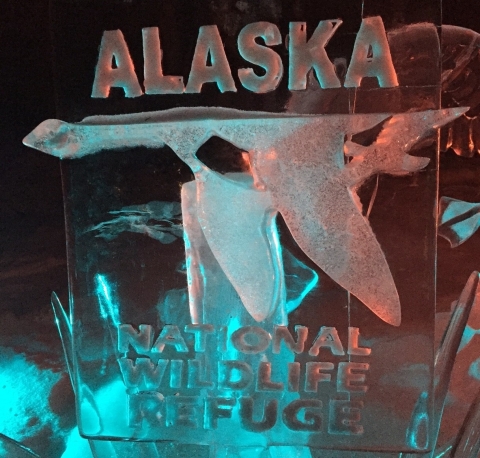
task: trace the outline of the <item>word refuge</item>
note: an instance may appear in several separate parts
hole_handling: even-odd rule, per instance
[[[146,94],[165,94],[200,93],[205,83],[215,83],[221,93],[229,91],[236,92],[237,88],[217,25],[207,25],[200,27],[187,82],[182,76],[165,75],[162,68],[163,52],[159,27],[142,28],[144,67],[143,89],[139,82],[127,44],[121,30],[104,31],[101,42],[91,96],[95,98],[107,98],[112,87],[123,88],[126,97],[137,97]],[[293,91],[306,89],[308,74],[312,69],[321,88],[341,88],[341,82],[325,49],[330,40],[342,23],[341,19],[320,21],[308,40],[306,22],[290,22],[285,44],[288,50],[288,89]],[[238,52],[245,61],[263,69],[262,74],[247,66],[237,70],[238,79],[244,88],[255,93],[265,93],[275,90],[284,76],[285,70],[281,57],[272,47],[284,43],[278,27],[272,23],[263,21],[248,24],[242,28],[237,38]],[[376,78],[380,87],[398,87],[397,75],[394,68],[383,22],[380,16],[363,19],[356,40],[344,83],[344,87],[359,87],[363,78],[368,77]]]

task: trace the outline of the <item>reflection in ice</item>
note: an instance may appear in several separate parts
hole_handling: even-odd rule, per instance
[[[447,197],[442,197],[439,202],[439,221],[438,234],[448,240],[453,248],[458,246],[465,242],[477,231],[480,226],[480,203],[470,203]]]
[[[131,232],[145,234],[154,239],[166,244],[171,243],[182,237],[181,214],[180,205],[176,202],[164,202],[156,201],[141,205],[136,205],[125,207],[120,210],[109,212],[114,218],[94,226],[89,230],[96,232],[97,236],[107,240],[111,240],[117,237],[124,232]]]

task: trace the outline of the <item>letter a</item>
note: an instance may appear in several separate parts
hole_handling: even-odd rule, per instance
[[[185,91],[187,93],[199,93],[204,83],[212,82],[216,83],[221,93],[229,91],[237,92],[236,88],[218,29],[215,25],[200,27],[190,73]],[[210,56],[211,66],[206,62]]]
[[[328,327],[322,326],[313,344],[308,353],[312,356],[317,356],[319,352],[320,348],[326,348],[330,349],[333,355],[341,356],[345,354],[344,350],[337,331],[335,327]]]
[[[135,73],[134,67],[124,36],[120,30],[104,31],[101,43],[99,56],[95,72],[95,77],[93,85],[91,97],[96,98],[108,98],[111,87],[119,87],[124,89],[126,97],[137,97],[142,95],[143,93]],[[111,67],[114,60],[116,68]]]
[[[394,68],[383,22],[380,16],[363,19],[360,29],[357,35],[351,60],[344,83],[345,87],[359,87],[364,77],[376,77],[380,87],[394,87],[398,86],[398,82],[396,72]]]

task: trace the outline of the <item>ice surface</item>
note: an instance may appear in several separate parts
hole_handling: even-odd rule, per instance
[[[0,427],[1,431],[0,438],[0,445],[9,446],[8,441],[2,440],[2,434],[21,443],[28,442],[33,437],[43,437],[42,432],[49,431],[53,434],[61,435],[61,426],[58,418],[52,410],[51,400],[52,387],[60,381],[62,375],[54,369],[42,367],[20,352],[1,346],[0,355],[2,363],[0,374]],[[6,449],[9,454],[0,456],[11,457],[16,457],[17,448],[13,443]],[[19,453],[18,457],[24,456]]]
[[[77,158],[102,150],[141,145],[170,147],[194,172],[195,180],[183,184],[181,200],[187,266],[188,296],[191,322],[225,327],[229,337],[240,328],[261,322],[262,329],[275,324],[288,324],[288,315],[315,285],[317,276],[297,259],[282,249],[278,241],[276,217],[280,213],[295,241],[310,259],[338,283],[360,299],[381,318],[391,324],[400,324],[400,306],[395,285],[383,252],[367,220],[362,214],[355,189],[375,173],[410,174],[427,164],[422,158],[413,159],[408,154],[413,142],[418,140],[442,118],[459,115],[460,111],[416,113],[392,117],[389,113],[368,115],[306,116],[238,112],[234,110],[197,108],[127,116],[92,118],[76,125],[52,121],[43,125],[26,140],[34,146],[64,158]],[[159,438],[159,425],[127,431],[125,411],[113,412],[112,405],[125,408],[126,401],[122,382],[109,380],[110,332],[129,309],[124,296],[120,304],[113,298],[108,269],[95,269],[97,282],[92,285],[93,298],[76,306],[90,316],[92,304],[102,319],[100,339],[91,346],[100,350],[90,357],[99,361],[95,373],[85,364],[79,364],[78,373],[86,382],[97,379],[100,370],[106,369],[104,387],[80,393],[83,432],[98,433],[99,419],[105,422],[101,435],[146,438]],[[100,242],[118,243],[120,233],[135,232],[159,240],[150,229],[155,226],[168,227],[171,221],[178,225],[178,209],[167,212],[151,204],[122,206],[93,226],[90,236]],[[251,173],[221,174],[214,172],[195,156],[198,150],[211,136],[218,136],[247,152]],[[295,362],[293,354],[266,355],[272,368],[272,381],[286,380],[288,364]],[[372,145],[365,147],[350,141],[345,146],[345,139],[383,122],[384,130]],[[218,359],[235,360],[257,366],[257,360],[229,347]],[[242,431],[237,417],[231,424],[239,426],[225,432],[229,444],[253,439]],[[279,424],[263,441],[280,444],[286,429]],[[296,280],[295,295],[284,294],[288,278]],[[252,393],[260,410],[269,397],[261,393]],[[89,340],[87,318],[80,316],[85,325],[81,335],[82,345]],[[182,300],[169,301],[179,309],[185,304],[185,295],[179,290],[174,291]],[[282,394],[282,403],[297,398],[299,393]],[[84,349],[78,361],[85,362],[90,349]],[[319,301],[313,313],[321,313],[320,307],[329,305]],[[185,441],[193,441],[194,430],[185,434]],[[153,321],[141,321],[135,316],[135,325]],[[158,314],[161,320],[167,319],[163,312]],[[118,383],[119,391],[110,389]],[[352,157],[349,163],[344,153]]]
[[[450,438],[456,435],[461,428],[461,423],[479,388],[478,380],[473,377],[468,368],[473,359],[478,358],[478,353],[475,349],[478,340],[461,348],[462,341],[468,324],[477,325],[480,304],[479,273],[474,271],[470,276],[456,304],[436,356],[435,367],[435,383],[434,388],[435,404],[435,415],[434,444],[439,437],[439,443],[445,443],[445,437]],[[442,424],[442,430],[439,436],[440,426]]]
[[[112,220],[106,221],[94,226],[89,230],[97,232],[97,236],[107,240],[111,240],[117,237],[124,232],[133,232],[147,235],[152,238],[162,243],[167,244],[172,242],[182,237],[183,229],[181,225],[181,209],[179,204],[175,202],[163,202],[156,201],[141,205],[136,205],[125,207],[117,211],[111,211],[110,214],[115,216]]]
[[[263,321],[276,311],[278,316],[277,324],[286,324],[286,298],[282,257],[274,220],[268,218],[268,212],[271,207],[271,196],[267,193],[257,191],[252,185],[254,180],[247,174],[232,174],[226,179],[212,171],[203,171],[201,180],[184,184],[182,188],[182,210],[184,217],[185,240],[190,307],[192,321],[228,325],[233,318],[237,327],[241,325],[241,303],[256,321]]]
[[[421,91],[418,90],[423,86],[438,85],[439,81],[440,62],[439,47],[439,36],[437,27],[432,23],[426,22],[421,23],[409,24],[400,27],[391,28],[387,32],[387,36],[392,56],[400,87],[405,87],[412,86],[416,88],[415,93],[417,97]],[[414,101],[416,107],[419,107]],[[423,100],[424,103],[429,101]]]
[[[318,285],[319,281],[319,277],[317,273],[295,257],[288,249],[282,248],[285,276],[286,274],[285,282],[287,293],[287,302],[286,304],[287,314],[289,314],[293,311],[298,308],[310,291]]]
[[[227,174],[224,179],[218,174],[203,170],[196,178],[197,187],[198,219],[211,249],[223,270],[235,288],[248,312],[260,323],[270,315],[279,307],[284,309],[286,298],[282,257],[275,221],[276,216],[270,193],[260,191],[255,188],[252,177],[247,174]]]
[[[192,62],[191,70],[185,90],[185,93],[200,93],[204,83],[211,82],[215,82],[221,92],[230,91],[236,92],[235,82],[234,82],[221,38],[218,29],[215,25],[200,26],[197,41]],[[207,65],[207,61],[209,54],[211,59],[211,65]]]
[[[52,292],[51,299],[51,303],[53,310],[57,327],[60,337],[67,367],[67,370],[74,389],[75,389],[74,382],[74,367],[73,344],[73,340],[71,324],[64,308],[55,292]]]
[[[106,30],[103,35],[100,47],[98,61],[95,74],[95,78],[92,90],[92,97],[108,97],[111,86],[123,88],[127,97],[135,97],[142,94],[142,90],[135,75],[134,66],[123,33],[119,30]],[[115,68],[113,68],[112,63],[113,58],[115,61]]]
[[[282,79],[283,73],[283,64],[279,55],[272,50],[257,45],[256,39],[260,36],[267,46],[278,45],[282,43],[282,38],[279,30],[277,26],[271,23],[265,22],[257,22],[245,26],[241,31],[238,38],[238,47],[240,55],[249,62],[255,63],[265,69],[265,75],[258,76],[252,68],[243,68],[238,70],[238,76],[243,86],[249,90],[259,93],[265,93],[276,89]]]
[[[442,33],[442,107],[448,108],[462,106],[469,106],[470,111],[442,131],[442,140],[441,147],[444,151],[451,147],[458,156],[471,157],[476,153],[480,152],[480,105],[480,80],[478,76],[480,68],[480,34],[470,30],[455,26],[443,25]]]
[[[405,213],[400,212],[385,216],[386,210],[382,205],[383,219],[379,225],[376,212],[372,212],[372,221],[368,221],[360,215],[357,188],[374,173],[414,174],[428,163],[421,158],[414,158],[408,154],[410,145],[402,144],[401,134],[398,137],[398,143],[389,145],[391,153],[394,149],[400,154],[387,157],[386,148],[381,136],[370,146],[362,146],[351,141],[352,132],[342,131],[343,140],[339,138],[329,144],[329,137],[324,135],[326,129],[318,128],[318,135],[309,135],[311,130],[299,121],[296,126],[298,134],[283,125],[276,132],[273,126],[266,126],[264,136],[262,135],[262,120],[258,129],[255,122],[249,122],[256,117],[254,114],[234,114],[230,118],[205,108],[204,113],[192,117],[204,121],[207,126],[188,126],[181,134],[184,137],[189,129],[192,135],[185,143],[165,126],[165,135],[161,132],[162,126],[159,124],[151,127],[139,126],[141,124],[157,123],[171,124],[177,120],[181,124],[193,123],[195,119],[185,119],[187,110],[178,110],[177,113],[169,112],[158,115],[146,114],[136,116],[89,119],[84,124],[77,126],[76,136],[70,136],[69,125],[62,125],[65,136],[55,136],[55,125],[44,127],[44,139],[51,142],[59,156],[75,158],[98,151],[100,148],[127,148],[134,145],[161,146],[169,140],[171,145],[195,173],[195,182],[183,184],[182,214],[185,227],[189,295],[183,289],[169,289],[182,286],[186,279],[174,272],[178,264],[178,257],[183,256],[181,242],[175,241],[181,230],[175,231],[175,234],[164,230],[170,224],[168,217],[165,218],[154,210],[151,211],[139,205],[127,207],[128,204],[155,200],[164,198],[156,196],[144,200],[139,199],[129,201],[131,189],[124,188],[125,194],[116,202],[117,205],[110,205],[110,200],[102,206],[92,201],[88,205],[89,213],[101,217],[90,220],[82,218],[93,232],[78,234],[78,220],[70,220],[70,228],[73,232],[72,239],[69,240],[72,265],[79,276],[72,279],[74,289],[72,292],[77,307],[75,308],[76,324],[82,326],[75,329],[77,349],[82,350],[90,345],[101,350],[102,334],[94,332],[92,322],[101,311],[110,321],[114,321],[115,313],[109,313],[112,309],[108,304],[109,295],[108,288],[102,288],[101,282],[97,282],[98,289],[95,290],[94,279],[98,272],[102,272],[106,281],[112,276],[117,276],[120,288],[125,283],[124,289],[136,282],[140,284],[138,290],[147,289],[151,286],[143,277],[144,274],[148,275],[148,269],[153,267],[147,265],[146,269],[142,263],[146,259],[149,260],[140,249],[136,252],[136,247],[143,248],[143,245],[132,243],[133,248],[124,248],[132,241],[146,241],[145,246],[159,246],[158,253],[152,249],[152,257],[163,258],[153,270],[158,273],[158,278],[151,282],[157,285],[158,297],[149,298],[148,291],[142,292],[133,298],[122,291],[121,300],[117,305],[124,319],[136,326],[140,323],[149,323],[154,327],[161,327],[166,322],[178,324],[182,328],[185,316],[180,314],[187,312],[187,301],[190,300],[192,322],[227,324],[232,330],[254,318],[246,310],[249,307],[253,314],[270,314],[260,326],[264,329],[273,322],[279,323],[286,319],[268,308],[272,305],[266,303],[253,304],[256,290],[248,294],[243,286],[244,273],[240,262],[235,266],[235,259],[241,260],[247,257],[251,241],[241,238],[225,248],[229,239],[234,237],[236,229],[242,230],[243,218],[250,219],[249,214],[261,215],[262,211],[269,215],[279,211],[285,220],[285,214],[292,214],[287,222],[290,232],[297,226],[312,224],[304,234],[300,232],[294,234],[295,241],[290,243],[301,242],[303,236],[307,241],[305,245],[322,230],[326,233],[323,238],[312,243],[313,246],[304,248],[309,256],[322,264],[323,269],[352,292],[355,287],[341,280],[343,273],[335,274],[344,264],[348,266],[355,262],[351,258],[360,248],[357,243],[363,244],[362,236],[374,245],[371,250],[367,245],[366,250],[372,252],[371,258],[360,259],[364,254],[360,253],[355,275],[358,283],[372,283],[371,278],[379,277],[379,285],[382,282],[391,289],[387,291],[377,291],[376,285],[370,286],[378,302],[384,301],[380,293],[387,295],[394,301],[396,297],[394,281],[385,272],[394,271],[395,281],[398,281],[400,296],[404,300],[404,284],[399,280],[398,271],[403,267],[396,257],[389,250],[398,239],[398,235],[407,232],[404,227],[410,226],[397,224],[398,232],[393,231],[389,240],[382,232],[389,229],[397,222],[399,214],[403,216]],[[428,195],[426,200],[430,210],[427,218],[420,220],[428,222],[421,229],[416,226],[410,235],[412,240],[422,238],[424,250],[416,250],[420,244],[397,243],[403,247],[407,257],[411,253],[417,253],[415,259],[425,260],[425,268],[420,268],[415,278],[407,285],[411,287],[410,297],[406,297],[412,304],[407,308],[402,301],[403,312],[407,317],[400,329],[393,329],[374,319],[366,321],[369,312],[354,299],[350,302],[350,296],[332,283],[324,273],[317,269],[322,278],[321,290],[307,298],[308,307],[304,307],[291,316],[289,324],[304,323],[313,329],[317,320],[336,320],[342,341],[347,329],[343,329],[342,319],[348,307],[348,319],[352,319],[356,326],[360,322],[363,337],[369,340],[369,345],[377,337],[381,343],[373,349],[374,358],[377,358],[376,348],[381,356],[378,359],[372,359],[372,373],[368,375],[371,390],[365,399],[367,420],[363,424],[376,432],[383,427],[385,432],[395,431],[400,438],[394,445],[391,435],[386,434],[383,444],[394,447],[403,444],[402,440],[405,437],[405,424],[408,420],[401,422],[397,418],[402,415],[411,413],[410,405],[407,405],[412,398],[414,403],[419,391],[429,388],[428,380],[431,380],[431,368],[428,368],[429,357],[431,357],[431,328],[427,325],[431,323],[433,309],[422,307],[415,316],[413,308],[429,302],[422,301],[426,296],[418,292],[422,287],[430,293],[433,282],[431,268],[433,266],[432,255],[433,216],[431,211],[434,202],[434,166],[429,167],[429,173],[419,174],[414,178],[396,179],[399,188],[408,182],[421,185],[417,187],[418,194]],[[438,92],[439,65],[430,65],[433,61],[438,61],[438,47],[434,41],[432,47],[430,42],[423,47],[424,41],[415,45],[416,38],[408,43],[413,45],[402,51],[405,59],[400,69],[395,59],[395,69],[402,87],[398,91],[384,91],[393,94],[391,104],[382,107],[378,101],[383,98],[373,91],[368,103],[373,105],[372,111],[390,111],[393,113],[410,108],[400,94],[403,89],[411,89],[419,105],[426,104],[423,110],[429,106],[436,106],[436,100],[424,96],[417,82],[426,80],[426,77],[432,75],[432,90]],[[198,145],[211,135],[218,135],[230,141],[235,141],[251,154],[252,176],[255,178],[250,188],[235,190],[230,181],[234,181],[233,177],[212,174],[200,161],[196,161],[195,152]],[[268,238],[258,236],[264,257],[277,256],[281,250],[282,262],[277,262],[277,280],[284,280],[288,294],[276,308],[283,307],[287,313],[299,305],[299,302],[315,283],[317,275],[287,251],[284,246],[282,250],[268,242]],[[96,369],[90,370],[92,361],[79,354],[77,364],[88,376],[82,381],[96,387],[104,386],[104,390],[94,392],[102,406],[102,415],[116,417],[119,421],[125,420],[124,405],[120,405],[123,398],[116,395],[122,387],[112,388],[108,373],[105,378]],[[403,365],[397,361],[405,356],[404,351],[421,351],[422,340],[409,340],[402,344],[402,340],[397,338],[401,333],[423,334],[427,357],[423,358],[421,368],[414,365]],[[133,456],[134,454],[156,455],[151,444],[114,444],[117,448],[105,442],[105,447],[99,454],[112,455],[123,446],[129,449],[125,454],[117,453],[118,456]],[[425,397],[419,396],[418,408],[414,413],[415,422],[409,433],[410,446],[419,445],[421,436],[416,433],[424,417]],[[454,144],[458,151],[470,148],[472,138],[475,145],[475,135],[469,136],[469,132],[475,132],[475,129],[466,129],[467,134],[462,137],[460,133],[464,130],[464,118],[458,124],[458,135]],[[383,140],[390,141],[393,134],[397,135],[401,129],[408,130],[406,127],[394,126],[398,119],[387,119],[379,117],[375,122],[385,122],[383,134],[390,132]],[[244,131],[235,139],[233,134],[223,133],[218,125],[226,121],[226,131],[231,120],[238,125],[237,118],[245,120]],[[214,19],[229,18],[228,37],[233,37],[235,23],[238,24],[238,11],[236,17],[223,9],[215,11]],[[72,99],[72,95],[65,92],[65,101],[60,100],[65,116],[74,116],[70,108],[84,104],[81,98]],[[405,400],[405,409],[391,409],[391,412],[383,412],[394,404],[382,403],[385,397]],[[322,175],[321,165],[309,161],[318,157],[320,162],[324,162],[329,147],[334,158],[334,163],[327,162],[325,166],[332,166]],[[141,282],[136,277],[134,280],[127,278],[133,269],[128,269],[122,261],[130,256],[132,263],[136,263],[138,277],[142,276]],[[273,233],[277,225],[273,217],[269,226],[265,220],[260,221],[260,216],[254,224],[261,233],[268,226]],[[279,450],[276,458],[284,456],[302,456],[300,448]],[[168,303],[179,311],[175,318],[167,317],[164,307],[160,313],[160,304],[165,305]],[[108,180],[115,170],[95,170],[95,178]],[[405,206],[405,195],[410,196],[415,193],[400,195],[396,186],[390,197]],[[397,386],[379,386],[380,377],[388,373]],[[240,205],[236,199],[239,196],[261,195],[262,198],[250,199],[248,206]],[[348,437],[332,438],[333,447],[354,442]],[[242,13],[251,15],[252,18],[256,10],[251,4],[249,8],[248,2],[236,2],[246,10]],[[88,198],[76,200],[70,195],[65,196],[70,199],[74,211],[79,209],[76,206],[83,206]],[[145,93],[154,93],[153,83],[148,82],[147,67],[145,67]],[[258,118],[271,119],[272,125],[286,116],[260,114]],[[95,107],[101,106],[93,104],[82,106],[78,112],[99,112]],[[263,145],[256,145],[256,136],[262,142],[264,137],[272,136],[276,143],[273,146],[266,141]],[[145,106],[154,101],[145,96],[134,101],[139,104],[135,106]],[[161,54],[156,61],[150,56],[144,59],[145,62],[156,62],[150,69],[160,68]],[[221,193],[207,192],[211,182],[218,182]],[[302,146],[310,142],[316,143],[317,156]],[[412,36],[419,31],[413,28],[428,27],[427,23],[408,27],[408,33]],[[406,67],[410,73],[412,85],[402,84]],[[179,182],[186,180],[167,180],[166,187],[178,188]],[[172,82],[172,92],[176,92],[182,86],[180,78]],[[322,254],[318,245],[324,246],[331,251],[324,255],[328,259],[323,265]],[[329,46],[328,55],[341,55],[336,51],[334,39]],[[237,227],[224,227],[220,224],[227,216],[234,218],[229,223]],[[335,289],[342,301],[332,301],[328,293]],[[267,158],[264,157],[270,154],[278,159],[270,170]],[[72,257],[82,251],[91,255],[88,260]],[[77,166],[72,163],[65,167],[70,169],[66,175],[67,181]],[[420,206],[411,209],[412,218],[424,213],[416,210],[424,208]],[[427,49],[433,58],[425,59],[418,51]],[[324,452],[323,454],[330,457],[347,455],[348,453]],[[391,22],[392,18],[404,18],[401,15],[385,14],[385,20]],[[230,197],[225,203],[232,208],[221,208],[222,195]],[[334,174],[327,176],[337,167],[341,172],[336,183]],[[259,456],[273,455],[274,446],[263,454],[260,446]],[[173,27],[170,39],[173,41],[177,38],[176,32],[181,28]],[[286,191],[279,188],[284,185],[291,186],[291,196],[286,195]],[[301,91],[305,98],[313,99],[312,91]],[[282,149],[282,143],[294,145],[287,153]],[[275,266],[271,263],[264,270],[275,274]],[[178,448],[169,452],[160,453],[160,455],[178,455]],[[225,457],[234,457],[233,448],[224,452]],[[433,36],[438,39],[438,30],[430,24]],[[384,177],[380,178],[380,198],[377,198],[377,203],[380,202]],[[175,275],[181,279],[177,284],[168,280]],[[247,299],[242,298],[240,294],[248,295],[253,303],[248,306]],[[251,457],[256,455],[252,449],[250,453],[244,453],[242,458]],[[392,322],[395,318],[395,313],[386,311]],[[106,126],[99,125],[113,123],[107,136]],[[248,258],[244,267],[250,267],[253,263]],[[294,12],[302,17],[302,6]],[[289,207],[302,206],[297,213]],[[280,380],[274,368],[273,380]],[[155,41],[155,46],[147,46],[144,48],[161,48]],[[137,123],[137,131],[127,124]],[[193,202],[188,205],[187,190]],[[296,294],[290,300],[289,293],[295,290]],[[268,278],[271,286],[275,289],[275,282]],[[118,370],[114,361],[110,370]],[[400,54],[392,49],[394,59]],[[281,169],[278,178],[274,167]],[[428,62],[428,65],[419,66],[418,62]],[[231,430],[239,424],[232,421]],[[289,279],[298,281],[294,287]],[[271,207],[264,206],[265,201],[270,202]],[[165,252],[165,267],[161,265]],[[294,124],[298,116],[290,118]],[[191,216],[193,221],[187,222],[187,216]],[[172,242],[161,246],[158,242]],[[404,359],[410,363],[412,355]],[[341,32],[335,38],[343,39]],[[95,52],[98,46],[98,36],[95,44]],[[203,81],[209,78],[199,74]],[[253,266],[257,272],[262,266]],[[393,344],[387,349],[381,345]],[[357,92],[362,93],[366,88],[360,88]],[[104,153],[113,157],[115,152]],[[389,264],[386,266],[384,250]],[[100,269],[98,263],[108,267]],[[128,111],[133,105],[125,105]],[[78,182],[72,182],[73,190]],[[88,322],[88,314],[94,318]],[[290,137],[298,136],[289,143]],[[409,60],[413,51],[414,60]],[[374,451],[369,456],[378,456]],[[119,102],[123,110],[123,99]],[[335,14],[329,15],[332,18],[338,17]],[[339,231],[339,237],[332,233]],[[377,236],[380,244],[374,242]],[[410,297],[416,296],[416,300],[410,300]],[[399,369],[405,368],[405,375]],[[120,425],[118,431],[125,431]],[[173,74],[179,73],[174,67]],[[166,49],[169,46],[168,41],[165,42]],[[218,92],[218,84],[213,89]],[[42,146],[42,138],[37,145]],[[189,440],[182,435],[181,440]],[[343,28],[349,25],[346,20]],[[315,188],[315,183],[319,183],[318,189]],[[285,43],[286,47],[294,42]],[[280,90],[275,94],[283,95]],[[111,209],[119,213],[110,213]],[[222,2],[217,2],[216,9]],[[369,2],[364,2],[367,9]],[[89,33],[84,38],[88,41]],[[286,137],[281,137],[285,130]],[[282,237],[289,231],[282,232]],[[172,256],[172,263],[167,257]],[[311,266],[315,263],[306,261]],[[277,17],[280,18],[280,7]],[[137,68],[140,77],[141,69]],[[276,220],[282,221],[279,215]],[[103,346],[108,344],[104,339]],[[95,131],[94,127],[102,127]],[[345,145],[345,137],[349,139]],[[336,102],[331,103],[337,108]],[[353,2],[356,5],[363,2]],[[153,35],[147,38],[153,40]],[[142,62],[135,57],[136,62]],[[149,102],[143,105],[147,98]],[[178,225],[178,219],[173,220]],[[476,334],[471,341],[473,344]],[[219,220],[212,220],[213,216]],[[49,138],[50,132],[54,134]],[[295,158],[287,157],[289,154]],[[473,126],[474,123],[466,123]]]
[[[257,137],[257,144],[254,149],[252,163],[262,181],[273,196],[274,204],[284,218],[294,238],[305,253],[334,280],[357,297],[383,320],[395,325],[400,324],[400,306],[394,283],[380,247],[367,221],[362,215],[355,193],[356,187],[374,173],[407,174],[422,168],[429,162],[422,158],[414,158],[406,154],[410,148],[435,126],[447,122],[461,113],[433,112],[394,115],[387,123],[375,143],[366,148],[348,143],[347,153],[355,157],[346,167],[343,163],[343,152],[344,134],[366,130],[367,126],[359,124],[366,121],[366,117],[333,117],[332,124],[327,121],[322,125],[297,126],[296,132],[263,146]],[[322,146],[317,145],[321,138]]]
[[[227,325],[234,315],[237,326],[243,325],[240,310],[235,310],[235,303],[239,306],[243,303],[251,315],[258,321],[263,321],[274,313],[273,323],[287,325],[286,315],[298,307],[307,294],[319,282],[317,274],[280,246],[275,220],[267,214],[272,209],[271,196],[267,193],[259,191],[253,186],[253,178],[248,174],[227,174],[225,179],[213,171],[203,171],[201,179],[184,184],[182,188],[182,207],[191,318],[193,323],[215,323]],[[284,270],[283,261],[287,263]]]
[[[396,72],[392,60],[383,22],[380,16],[364,18],[357,36],[352,56],[352,60],[348,69],[345,79],[345,87],[359,87],[364,77],[373,77],[377,79],[380,87],[393,87],[398,86],[398,82]],[[368,59],[369,50],[371,50],[371,57]]]
[[[458,246],[466,241],[477,231],[480,226],[480,203],[470,203],[447,197],[441,197],[439,204],[439,221],[438,234],[448,240],[453,248]]]
[[[353,186],[357,186],[364,182],[366,178],[376,173],[387,173],[393,175],[404,175],[421,170],[428,164],[429,160],[425,158],[408,155],[409,150],[430,132],[434,128],[438,127],[456,118],[460,113],[449,113],[445,111],[432,111],[415,113],[395,115],[385,122],[382,130],[374,142],[369,146],[365,147],[349,141],[345,142],[345,152],[347,156],[351,156],[352,160],[345,166],[345,173],[348,177],[347,181]]]
[[[199,208],[197,216],[210,248],[239,295],[250,314],[260,321],[270,315],[280,302],[285,302],[280,261],[275,261],[275,251],[268,248],[275,245],[274,221],[276,212],[281,213],[293,237],[303,251],[335,281],[358,298],[379,317],[388,323],[398,326],[401,320],[400,303],[394,282],[382,250],[361,210],[356,193],[356,188],[370,176],[377,173],[406,174],[419,170],[427,164],[426,159],[409,156],[408,151],[431,130],[456,118],[464,112],[462,108],[395,115],[389,119],[373,145],[367,148],[347,141],[345,153],[354,159],[345,166],[344,152],[345,136],[364,131],[389,118],[389,114],[300,116],[240,112],[232,109],[212,108],[184,108],[148,114],[128,115],[86,119],[84,124],[73,125],[51,120],[42,124],[25,139],[26,144],[63,158],[79,157],[107,148],[116,148],[121,140],[123,146],[169,146],[192,170],[196,176]],[[254,182],[248,182],[246,175],[235,181],[212,172],[194,156],[199,147],[214,134],[249,152]],[[215,197],[226,192],[231,196],[231,205]],[[251,205],[242,217],[239,211],[247,205]],[[248,271],[247,266],[258,265],[256,270]],[[245,245],[252,250],[246,257]],[[262,300],[266,290],[269,297]],[[262,226],[267,232],[261,235]]]

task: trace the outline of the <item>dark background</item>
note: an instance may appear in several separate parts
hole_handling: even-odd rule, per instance
[[[49,12],[48,0],[0,0],[0,239],[0,347],[9,347],[21,352],[37,354],[35,363],[63,372],[61,348],[49,302],[51,292],[56,291],[64,304],[68,304],[63,207],[59,163],[57,159],[23,146],[22,139],[43,120],[56,117],[52,60],[52,46],[48,20]],[[438,286],[440,309],[447,309],[450,301],[457,296],[471,271],[480,267],[480,233],[471,240],[453,251],[445,240],[439,240]],[[476,0],[443,0],[443,23],[461,26],[480,32],[480,2]],[[62,377],[56,396],[62,402],[51,401],[50,407],[63,415],[66,427],[73,426],[72,396],[67,377]],[[51,433],[46,429],[43,435],[39,435],[27,445],[38,450]],[[411,2],[413,8],[421,8],[421,2]],[[475,176],[469,181],[474,184],[480,179]],[[5,368],[0,359],[0,375]],[[471,159],[473,166],[479,162],[475,159]]]

